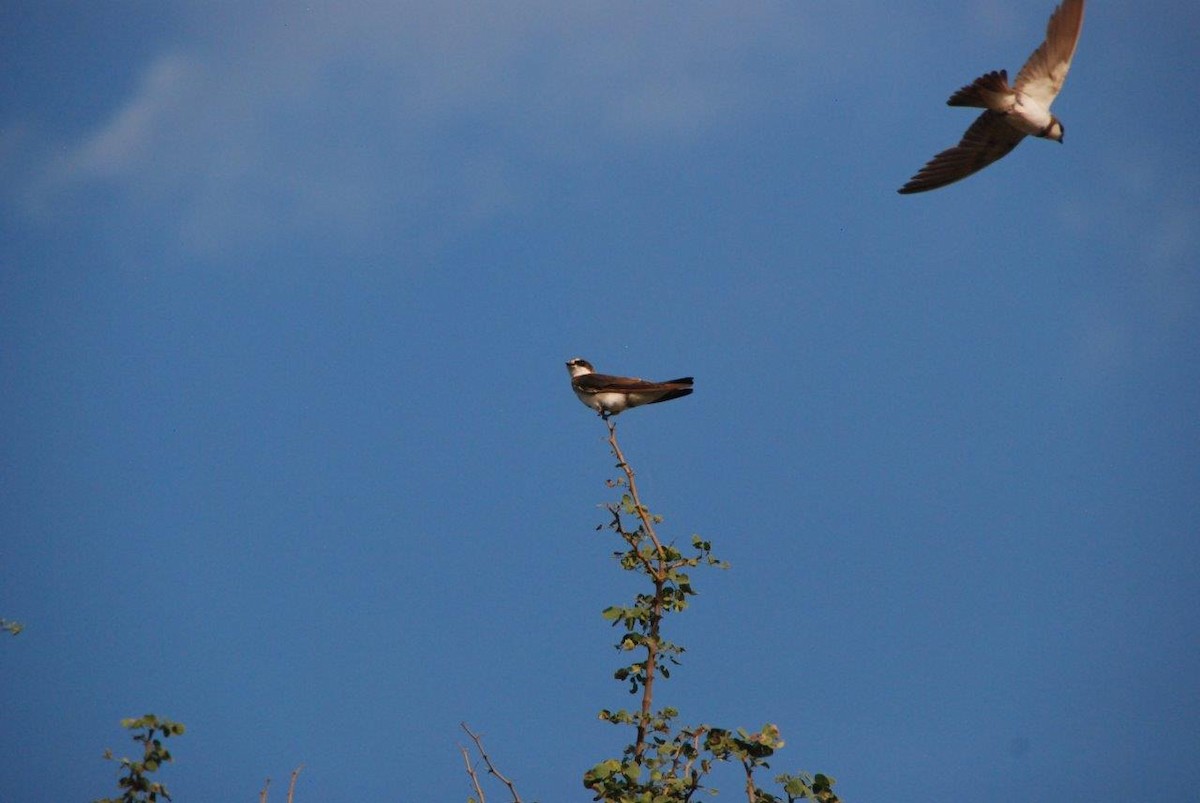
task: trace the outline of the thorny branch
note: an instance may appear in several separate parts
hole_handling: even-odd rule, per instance
[[[486,796],[482,789],[476,772],[471,760],[467,747],[460,745],[460,750],[462,754],[467,773],[471,781],[476,793],[478,803],[486,803]]]
[[[486,766],[489,773],[506,785],[512,798],[512,803],[521,803],[521,799],[512,781],[497,770],[483,746],[481,737],[470,730],[466,723],[463,722],[459,724],[472,740]],[[475,779],[473,771],[469,771],[470,776]],[[476,779],[476,789],[480,788]]]
[[[641,553],[635,540],[627,534],[620,525],[619,508],[611,508],[618,525],[617,529],[640,557],[655,586],[647,639],[643,642],[647,652],[642,689],[642,697],[637,727],[634,754],[639,763],[647,747],[647,733],[652,711],[654,682],[656,677],[663,603],[663,590],[667,581],[668,571],[666,553],[654,530],[647,508],[642,504],[638,493],[633,469],[626,460],[618,444],[615,421],[606,419],[609,435],[608,442],[617,461],[617,465],[625,474],[632,503],[642,525],[642,530],[651,540],[657,550],[658,562],[653,563]]]
[[[635,475],[633,470],[626,460],[617,442],[615,421],[607,418],[606,422],[609,432],[608,443],[618,461],[617,466],[623,471],[626,476],[632,502],[642,524],[644,531],[654,544],[661,560],[665,557],[663,547],[655,532],[646,507],[641,504],[635,481]]]

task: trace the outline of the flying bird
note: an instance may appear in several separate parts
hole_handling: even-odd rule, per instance
[[[1063,0],[1050,17],[1045,40],[1028,59],[1011,87],[1005,70],[989,72],[953,94],[946,103],[951,106],[981,107],[985,110],[967,130],[958,145],[936,155],[897,192],[903,194],[918,193],[942,187],[975,173],[1009,153],[1028,135],[1063,142],[1064,129],[1061,121],[1051,113],[1050,106],[1061,90],[1078,43],[1084,16],[1084,0]]]
[[[667,401],[691,394],[693,390],[693,377],[687,377],[661,382],[653,382],[636,378],[598,374],[589,362],[577,357],[565,362],[571,377],[571,386],[578,398],[605,419],[633,407]]]

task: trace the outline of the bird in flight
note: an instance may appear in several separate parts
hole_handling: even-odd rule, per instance
[[[565,362],[571,377],[571,386],[578,398],[605,419],[633,407],[667,401],[691,394],[693,390],[693,377],[687,377],[661,382],[653,382],[636,378],[598,374],[589,362],[577,357]]]
[[[1020,71],[1014,84],[1010,87],[1006,70],[989,72],[953,94],[946,103],[951,106],[979,107],[985,110],[967,130],[958,145],[936,155],[897,192],[903,194],[918,193],[938,188],[962,179],[997,161],[1011,151],[1028,135],[1062,142],[1064,131],[1061,121],[1050,112],[1050,106],[1061,90],[1078,43],[1084,16],[1084,0],[1063,0],[1050,17],[1045,40],[1030,57]]]

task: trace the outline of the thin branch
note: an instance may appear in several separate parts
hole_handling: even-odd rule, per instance
[[[617,465],[626,475],[632,501],[645,531],[657,549],[660,559],[664,559],[664,550],[656,534],[649,518],[647,510],[642,504],[636,487],[634,471],[625,458],[617,442],[615,421],[609,419],[605,421],[609,431],[608,442],[618,461]]]
[[[702,725],[697,728],[690,739],[695,750],[695,754],[687,760],[679,774],[682,777],[691,775],[694,764],[701,751],[701,741],[708,728]],[[678,768],[680,759],[677,757],[674,763],[674,767]],[[694,784],[693,789],[696,788]]]
[[[615,422],[610,419],[606,421],[609,432],[609,444],[618,462],[618,466],[625,473],[632,502],[642,523],[643,530],[652,541],[657,551],[658,560],[655,565],[643,557],[643,562],[655,586],[647,639],[643,642],[647,653],[642,688],[642,698],[634,748],[634,758],[639,764],[648,746],[647,731],[653,705],[653,689],[656,675],[664,592],[668,571],[665,551],[654,530],[646,507],[642,504],[636,487],[634,471],[623,455],[617,440]],[[631,545],[640,554],[635,545]]]
[[[486,798],[479,782],[478,777],[469,755],[468,749],[464,746],[460,745],[460,750],[462,753],[467,773],[477,794],[477,799],[478,803],[486,803]]]
[[[494,776],[506,785],[512,797],[513,803],[521,803],[521,799],[512,781],[503,775],[496,769],[484,748],[480,736],[470,730],[464,721],[460,724],[462,728],[470,737],[474,743],[490,774]]]
[[[260,803],[267,803],[268,797],[268,789],[270,782],[269,776],[265,781],[264,786],[260,793]]]
[[[287,797],[287,803],[294,803],[294,794],[297,778],[304,766],[305,765],[301,764],[292,771],[290,779]]]
[[[749,803],[756,803],[756,798],[757,788],[753,780],[753,766],[748,760],[742,760],[746,776],[746,790]]]

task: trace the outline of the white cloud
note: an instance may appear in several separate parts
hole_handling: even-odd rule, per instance
[[[97,130],[76,147],[59,165],[60,181],[75,178],[114,177],[131,168],[136,162],[143,161],[163,129],[179,122],[180,106],[195,89],[194,73],[196,68],[180,55],[170,54],[156,60],[147,68],[133,97]]]
[[[162,235],[201,251],[275,240],[319,229],[350,238],[364,237],[381,226],[419,226],[461,217],[466,226],[501,212],[538,182],[538,169],[554,169],[605,148],[680,146],[741,114],[775,90],[756,79],[755,54],[784,52],[822,37],[795,4],[696,6],[535,2],[505,6],[448,2],[296,7],[293,3],[232,17],[196,17],[193,43],[164,53],[147,65],[129,97],[76,142],[64,142],[45,161],[31,204],[53,218],[60,201],[74,192],[100,192],[102,213],[147,216]]]

